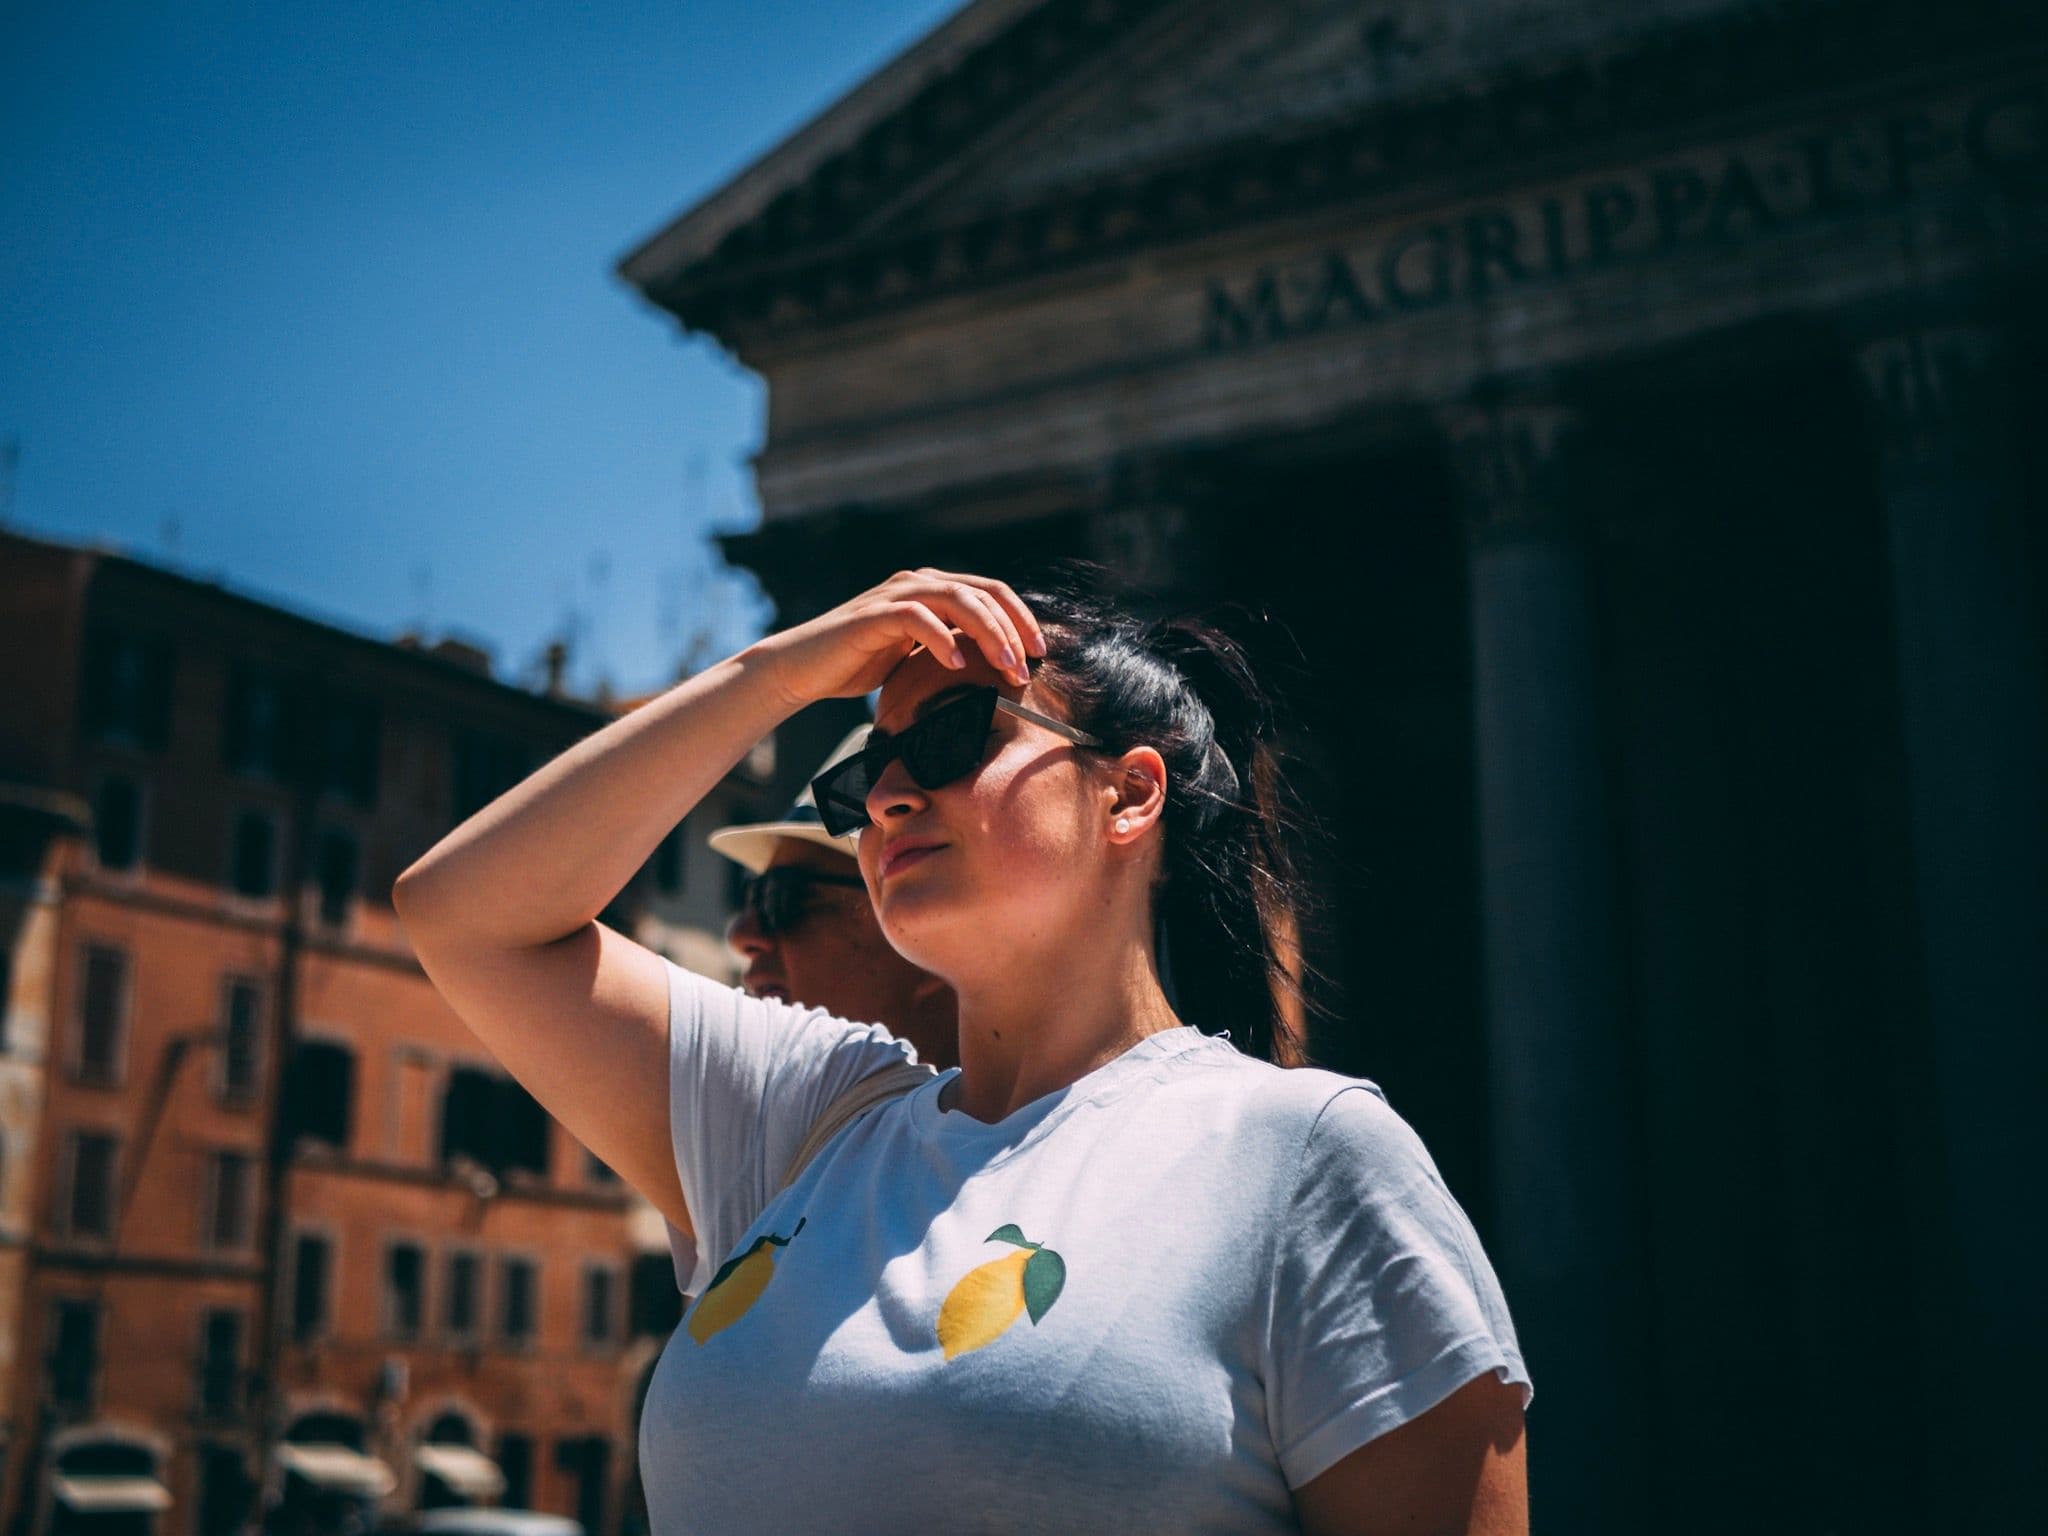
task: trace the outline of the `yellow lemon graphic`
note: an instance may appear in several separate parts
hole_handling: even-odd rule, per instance
[[[1007,1224],[991,1234],[987,1240],[1013,1243],[1019,1250],[974,1268],[952,1287],[940,1310],[935,1331],[947,1361],[995,1341],[1028,1307],[1034,1326],[1046,1314],[1064,1286],[1065,1263],[1056,1252],[1027,1240],[1017,1225]]]
[[[686,1329],[700,1346],[713,1335],[740,1319],[763,1293],[774,1272],[773,1247],[786,1246],[804,1225],[807,1218],[800,1218],[788,1238],[764,1233],[745,1253],[725,1262],[691,1313]]]

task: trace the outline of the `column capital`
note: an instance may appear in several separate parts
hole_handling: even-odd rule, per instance
[[[1869,326],[1850,341],[1865,405],[1876,428],[1886,469],[1892,471],[1949,466],[1960,457],[1993,457],[2011,446],[2013,351],[2007,335],[1989,323],[1967,320]]]
[[[1573,448],[1582,422],[1578,409],[1550,394],[1525,394],[1499,398],[1479,398],[1442,404],[1434,413],[1453,478],[1463,504],[1467,539],[1475,545],[1514,539],[1576,537],[1581,521],[1569,483]]]
[[[1125,452],[1106,462],[1095,479],[1096,508],[1088,518],[1084,552],[1131,586],[1166,600],[1200,590],[1210,578],[1211,550],[1202,535],[1203,510],[1216,500],[1215,490],[1189,461],[1170,455]]]
[[[1170,590],[1186,582],[1190,574],[1187,568],[1193,529],[1187,507],[1175,503],[1154,501],[1113,507],[1088,519],[1088,550],[1090,557],[1118,574],[1124,580],[1147,590]]]

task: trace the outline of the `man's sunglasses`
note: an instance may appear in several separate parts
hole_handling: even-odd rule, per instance
[[[901,758],[911,779],[922,788],[933,791],[965,776],[982,761],[996,709],[1043,726],[1082,746],[1101,747],[1100,738],[1014,702],[991,687],[975,687],[936,708],[898,735],[872,730],[861,749],[812,780],[813,798],[827,832],[840,837],[859,830],[869,819],[865,800],[891,761]]]
[[[741,906],[750,915],[763,937],[772,937],[792,931],[808,913],[811,891],[817,885],[866,888],[864,880],[856,875],[836,875],[797,865],[785,865],[771,868],[750,878],[743,889]]]

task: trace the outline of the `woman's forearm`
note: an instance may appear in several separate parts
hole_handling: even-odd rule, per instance
[[[392,899],[411,938],[433,932],[467,945],[512,948],[549,943],[582,929],[620,893],[659,843],[756,744],[800,706],[776,682],[770,650],[756,644],[676,686],[565,750],[453,829],[397,877]]]
[[[1025,654],[1045,654],[1045,639],[1016,593],[1002,582],[922,568],[898,574],[799,626],[767,637],[578,742],[458,826],[397,878],[392,901],[416,947],[425,934],[462,948],[519,949],[546,945],[581,931],[618,895],[660,842],[759,739],[809,701],[857,697],[879,686],[912,649],[922,644],[958,668],[962,641],[980,646],[985,657],[1021,685],[1028,679]]]

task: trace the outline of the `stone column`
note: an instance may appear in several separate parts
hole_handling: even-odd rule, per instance
[[[1928,1082],[1901,1110],[1931,1130],[1917,1142],[1933,1162],[1917,1186],[1937,1203],[1919,1228],[1930,1318],[1923,1338],[1940,1442],[1934,1505],[1954,1511],[1954,1530],[1992,1530],[2019,1514],[2020,1490],[2038,1482],[2021,1465],[2035,1439],[2021,1410],[2046,1366],[2038,1246],[2041,1171],[2048,1162],[2048,754],[2044,752],[2041,595],[2030,590],[2014,361],[1997,329],[1975,324],[1911,324],[1865,332],[1855,349],[1878,439],[1880,485],[1887,526],[1928,1032]]]
[[[1572,413],[1554,399],[1528,399],[1446,408],[1439,417],[1463,499],[1469,558],[1480,848],[1499,1249],[1496,1260],[1537,1390],[1530,1437],[1531,1499],[1542,1523],[1585,1533],[1645,1530],[1637,1325],[1640,1248],[1628,1174],[1633,1154],[1621,1044],[1621,993],[1586,565],[1568,479],[1576,427]]]

